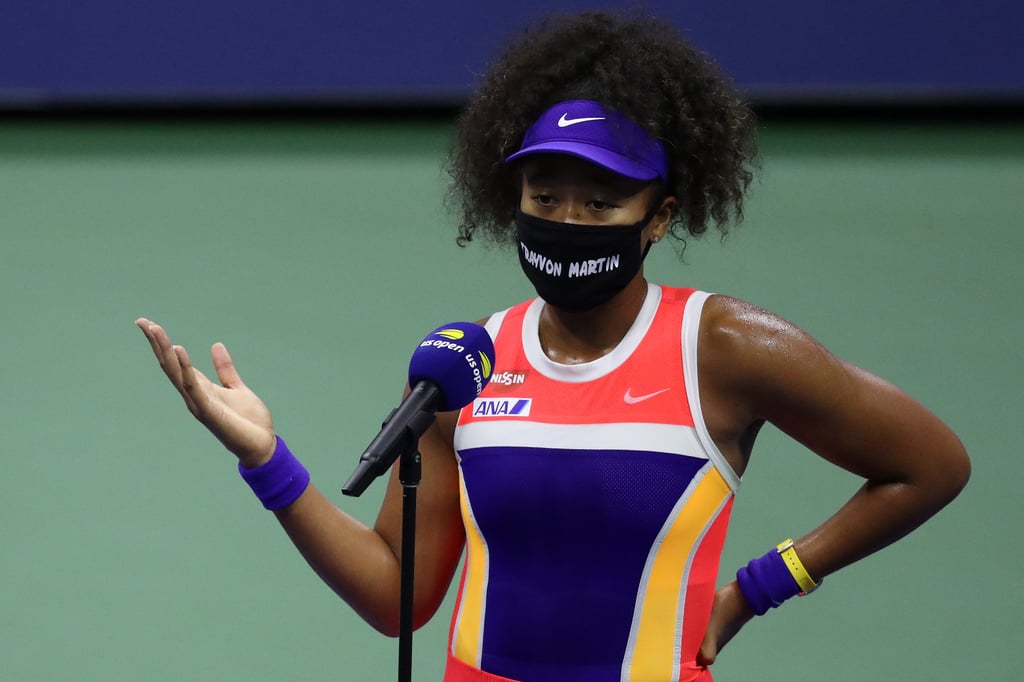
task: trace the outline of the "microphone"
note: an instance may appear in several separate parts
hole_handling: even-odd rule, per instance
[[[413,353],[408,371],[410,392],[398,407],[392,410],[383,421],[381,430],[361,455],[357,468],[342,488],[344,495],[360,496],[372,480],[386,472],[398,457],[415,451],[420,437],[434,421],[436,411],[456,410],[472,402],[488,383],[494,363],[494,346],[489,334],[481,325],[465,322],[454,322],[435,329],[426,336]]]

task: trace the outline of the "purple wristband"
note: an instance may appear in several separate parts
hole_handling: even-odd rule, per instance
[[[770,609],[778,606],[800,592],[800,588],[780,554],[775,548],[760,557],[750,561],[747,566],[741,568],[737,571],[736,578],[741,591],[757,616],[763,615]]]
[[[310,481],[309,473],[290,451],[282,438],[277,435],[275,450],[269,461],[255,468],[246,468],[239,462],[237,469],[267,510],[278,510],[291,504],[304,492]]]

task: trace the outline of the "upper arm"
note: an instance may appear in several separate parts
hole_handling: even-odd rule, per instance
[[[417,626],[427,621],[444,599],[461,556],[465,540],[465,534],[460,505],[460,480],[454,448],[454,433],[458,410],[438,413],[435,421],[420,437],[418,448],[421,458],[421,482],[416,491],[415,606],[414,620]],[[397,557],[401,560],[403,490],[396,465],[392,468],[384,498],[374,528],[387,542]],[[483,318],[475,323],[485,327],[488,320]]]
[[[415,589],[414,619],[416,628],[429,620],[444,599],[461,556],[465,538],[460,509],[458,468],[452,443],[456,412],[438,413],[438,418],[421,436],[418,449],[421,456],[421,484],[416,488]],[[388,543],[399,560],[401,556],[403,489],[398,476],[399,465],[392,467],[384,498],[374,528]]]
[[[833,355],[807,333],[786,320],[747,303],[717,295],[708,300],[701,325],[701,387],[707,384],[717,405],[729,405],[718,432],[742,431],[743,424],[766,420],[829,461],[869,480],[892,482],[914,482],[958,490],[966,480],[970,466],[959,439],[941,420],[898,387]]]

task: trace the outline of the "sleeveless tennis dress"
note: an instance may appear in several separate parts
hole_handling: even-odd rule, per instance
[[[625,337],[612,352],[592,362],[571,366],[554,363],[543,353],[537,333],[542,300],[527,301],[491,317],[486,327],[495,341],[496,362],[490,382],[474,402],[461,410],[454,439],[460,469],[462,513],[467,535],[467,552],[451,629],[446,682],[515,680],[526,682],[707,682],[711,673],[694,663],[712,607],[721,552],[738,479],[712,441],[701,416],[697,379],[696,345],[700,314],[708,293],[650,285],[644,306]]]

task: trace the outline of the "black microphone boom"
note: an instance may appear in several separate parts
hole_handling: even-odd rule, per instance
[[[354,496],[362,494],[372,480],[386,472],[400,456],[404,465],[419,467],[419,456],[417,451],[419,439],[434,421],[436,412],[458,410],[472,402],[488,382],[494,363],[494,345],[486,329],[476,323],[454,322],[433,330],[415,349],[410,360],[408,384],[410,391],[399,406],[387,415],[380,431],[361,456],[357,468],[341,490],[344,494]]]
[[[419,438],[435,420],[435,413],[443,404],[443,393],[436,383],[424,380],[418,382],[398,407],[392,410],[383,422],[381,430],[368,446],[360,458],[356,469],[342,488],[343,494],[351,496],[360,496],[373,480],[387,471],[397,458],[416,449]]]

